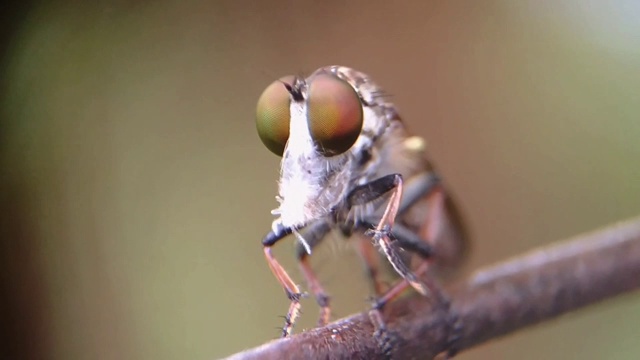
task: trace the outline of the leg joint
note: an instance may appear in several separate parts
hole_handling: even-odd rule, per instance
[[[268,247],[272,246],[280,240],[292,233],[292,229],[285,227],[281,225],[277,225],[276,228],[271,231],[263,238],[262,242],[263,246]]]
[[[299,303],[301,298],[303,297],[303,294],[301,293],[294,293],[288,290],[284,290],[286,291],[287,298],[292,302]]]
[[[316,300],[319,306],[324,308],[329,307],[330,301],[330,297],[327,295],[323,293],[321,293],[316,295]]]

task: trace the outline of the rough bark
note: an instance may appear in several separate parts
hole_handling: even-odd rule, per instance
[[[579,308],[640,288],[640,217],[633,219],[542,248],[479,270],[445,290],[451,298],[450,310],[433,305],[425,297],[413,296],[388,304],[384,316],[393,337],[393,359],[431,358],[448,349],[451,332],[451,315],[455,314],[461,327],[455,348],[462,350]],[[258,347],[233,355],[228,359],[388,359],[372,335],[374,329],[366,312],[339,320],[322,328],[315,329],[284,339],[275,340]]]

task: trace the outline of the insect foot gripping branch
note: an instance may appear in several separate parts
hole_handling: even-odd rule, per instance
[[[371,311],[371,317],[386,352],[392,353],[393,342],[386,329],[381,311],[384,305],[410,287],[447,308],[448,301],[431,275],[455,268],[467,252],[467,236],[459,213],[426,154],[424,139],[409,135],[394,105],[388,101],[383,91],[367,75],[346,67],[328,66],[317,70],[308,77],[285,76],[270,84],[259,98],[256,114],[256,124],[259,137],[268,149],[282,158],[280,172],[278,200],[280,206],[271,212],[277,217],[270,231],[262,241],[268,265],[290,300],[282,335],[290,335],[300,310],[301,290],[271,253],[271,246],[292,233],[298,242],[298,259],[308,286],[320,306],[319,326],[325,325],[329,321],[331,314],[329,298],[308,261],[310,253],[333,229],[338,230],[349,238],[355,238],[378,299]],[[387,291],[380,280],[376,249],[384,255],[402,279]]]

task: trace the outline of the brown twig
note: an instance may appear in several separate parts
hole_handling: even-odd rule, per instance
[[[553,317],[614,296],[640,288],[640,217],[638,217],[537,250],[480,270],[456,285],[447,289],[451,299],[450,312],[438,310],[423,297],[412,296],[390,304],[385,312],[385,318],[394,338],[393,359],[430,358],[447,349],[451,332],[451,314],[455,314],[461,327],[456,347],[461,350]],[[384,359],[385,355],[372,335],[374,330],[368,316],[364,313],[342,319],[326,326],[284,339],[276,340],[255,348],[233,355],[228,359]]]

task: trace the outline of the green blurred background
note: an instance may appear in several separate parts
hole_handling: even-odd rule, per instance
[[[6,43],[1,72],[2,150],[2,242],[0,246],[1,321],[3,330],[2,359],[214,359],[275,338],[288,302],[263,259],[260,241],[272,222],[279,159],[263,147],[254,130],[254,107],[260,92],[272,81],[286,74],[308,73],[323,65],[344,64],[368,73],[391,94],[411,130],[427,138],[431,155],[460,202],[473,233],[474,253],[464,271],[640,213],[640,2],[634,0],[498,1],[451,0],[398,2],[344,1],[146,1],[104,0],[95,2],[35,2],[5,14]],[[633,293],[463,352],[459,359],[635,359],[640,357],[640,296]],[[337,318],[366,308],[369,292],[361,265],[348,243],[332,241],[314,255],[314,263],[333,297]],[[293,256],[293,241],[287,240],[275,252],[301,283]],[[307,298],[297,332],[314,325],[317,307]]]

